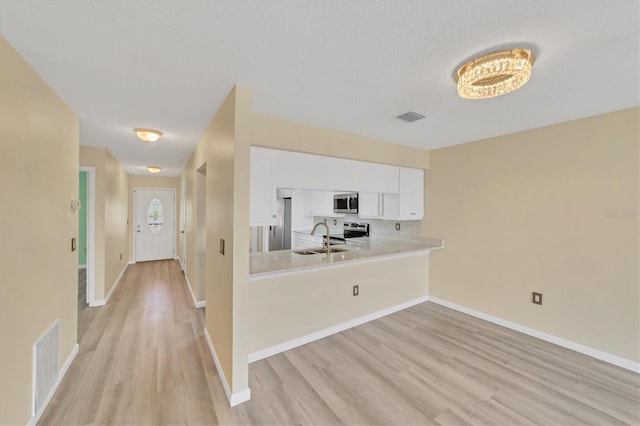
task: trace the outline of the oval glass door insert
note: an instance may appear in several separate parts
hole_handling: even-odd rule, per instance
[[[149,228],[152,233],[158,233],[162,230],[164,216],[162,203],[158,199],[154,199],[149,202],[148,211],[148,224]]]

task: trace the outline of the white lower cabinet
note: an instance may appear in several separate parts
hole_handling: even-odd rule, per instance
[[[382,201],[382,193],[366,192],[360,192],[358,202],[359,200],[358,216],[361,218],[379,218],[383,216]]]
[[[400,168],[399,173],[399,194],[389,194],[385,193],[383,197],[383,219],[390,220],[419,220],[424,218],[424,171],[420,169]]]

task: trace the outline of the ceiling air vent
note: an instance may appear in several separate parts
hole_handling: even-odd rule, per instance
[[[408,122],[411,123],[419,120],[425,118],[425,116],[417,113],[415,112],[408,112],[395,117]]]

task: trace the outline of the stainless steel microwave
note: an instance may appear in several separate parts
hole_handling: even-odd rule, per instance
[[[358,214],[358,193],[346,193],[344,194],[334,194],[334,213]]]

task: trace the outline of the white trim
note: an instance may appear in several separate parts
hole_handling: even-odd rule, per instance
[[[173,192],[174,213],[173,222],[173,226],[174,228],[172,233],[173,237],[173,253],[175,257],[177,252],[176,239],[176,233],[177,225],[176,227],[177,209],[177,197],[175,188],[147,187],[133,187],[133,191],[132,195],[133,201],[133,211],[131,212],[133,216],[131,232],[132,236],[132,258],[134,263],[137,263],[136,252],[136,248],[137,238],[135,234],[135,231],[137,223],[137,203],[136,190],[164,190]],[[162,258],[157,260],[163,260]]]
[[[205,326],[204,334],[213,359],[226,395],[230,405],[232,407],[247,401],[251,399],[251,393],[248,387],[238,392],[232,393],[229,386],[223,370],[221,366],[207,328]]]
[[[304,336],[303,336],[249,354],[249,364],[257,361],[311,342],[324,338],[330,335],[335,334],[365,323],[425,302],[429,300],[429,296],[425,296],[412,300],[351,320]]]
[[[70,366],[78,353],[80,344],[76,343],[58,373],[58,377],[51,390],[50,391],[41,407],[35,415],[28,421],[27,425],[30,426],[36,425],[42,415],[46,409],[59,385],[66,374]]]
[[[557,345],[589,356],[634,372],[640,373],[640,364],[630,360],[584,345],[531,328],[512,322],[490,315],[438,298],[430,297],[430,301],[437,304],[490,322],[522,333]]]
[[[93,304],[90,304],[90,307],[104,306],[109,300],[116,288],[119,284],[121,280],[121,279],[128,267],[131,262],[127,262],[124,266],[119,275],[116,279],[113,285],[108,293],[104,299],[101,299],[95,300]]]
[[[87,265],[78,265],[78,269],[87,269]]]
[[[192,298],[193,303],[195,308],[199,308],[206,307],[206,301],[198,301],[195,296],[194,292],[193,292],[191,284],[185,270],[184,274],[185,280],[187,284],[187,287]]]
[[[90,306],[97,306],[95,298],[96,274],[96,172],[95,167],[87,167],[83,166],[78,169],[87,173],[87,254],[86,259],[87,265],[87,274],[86,278],[87,282],[87,301]]]

